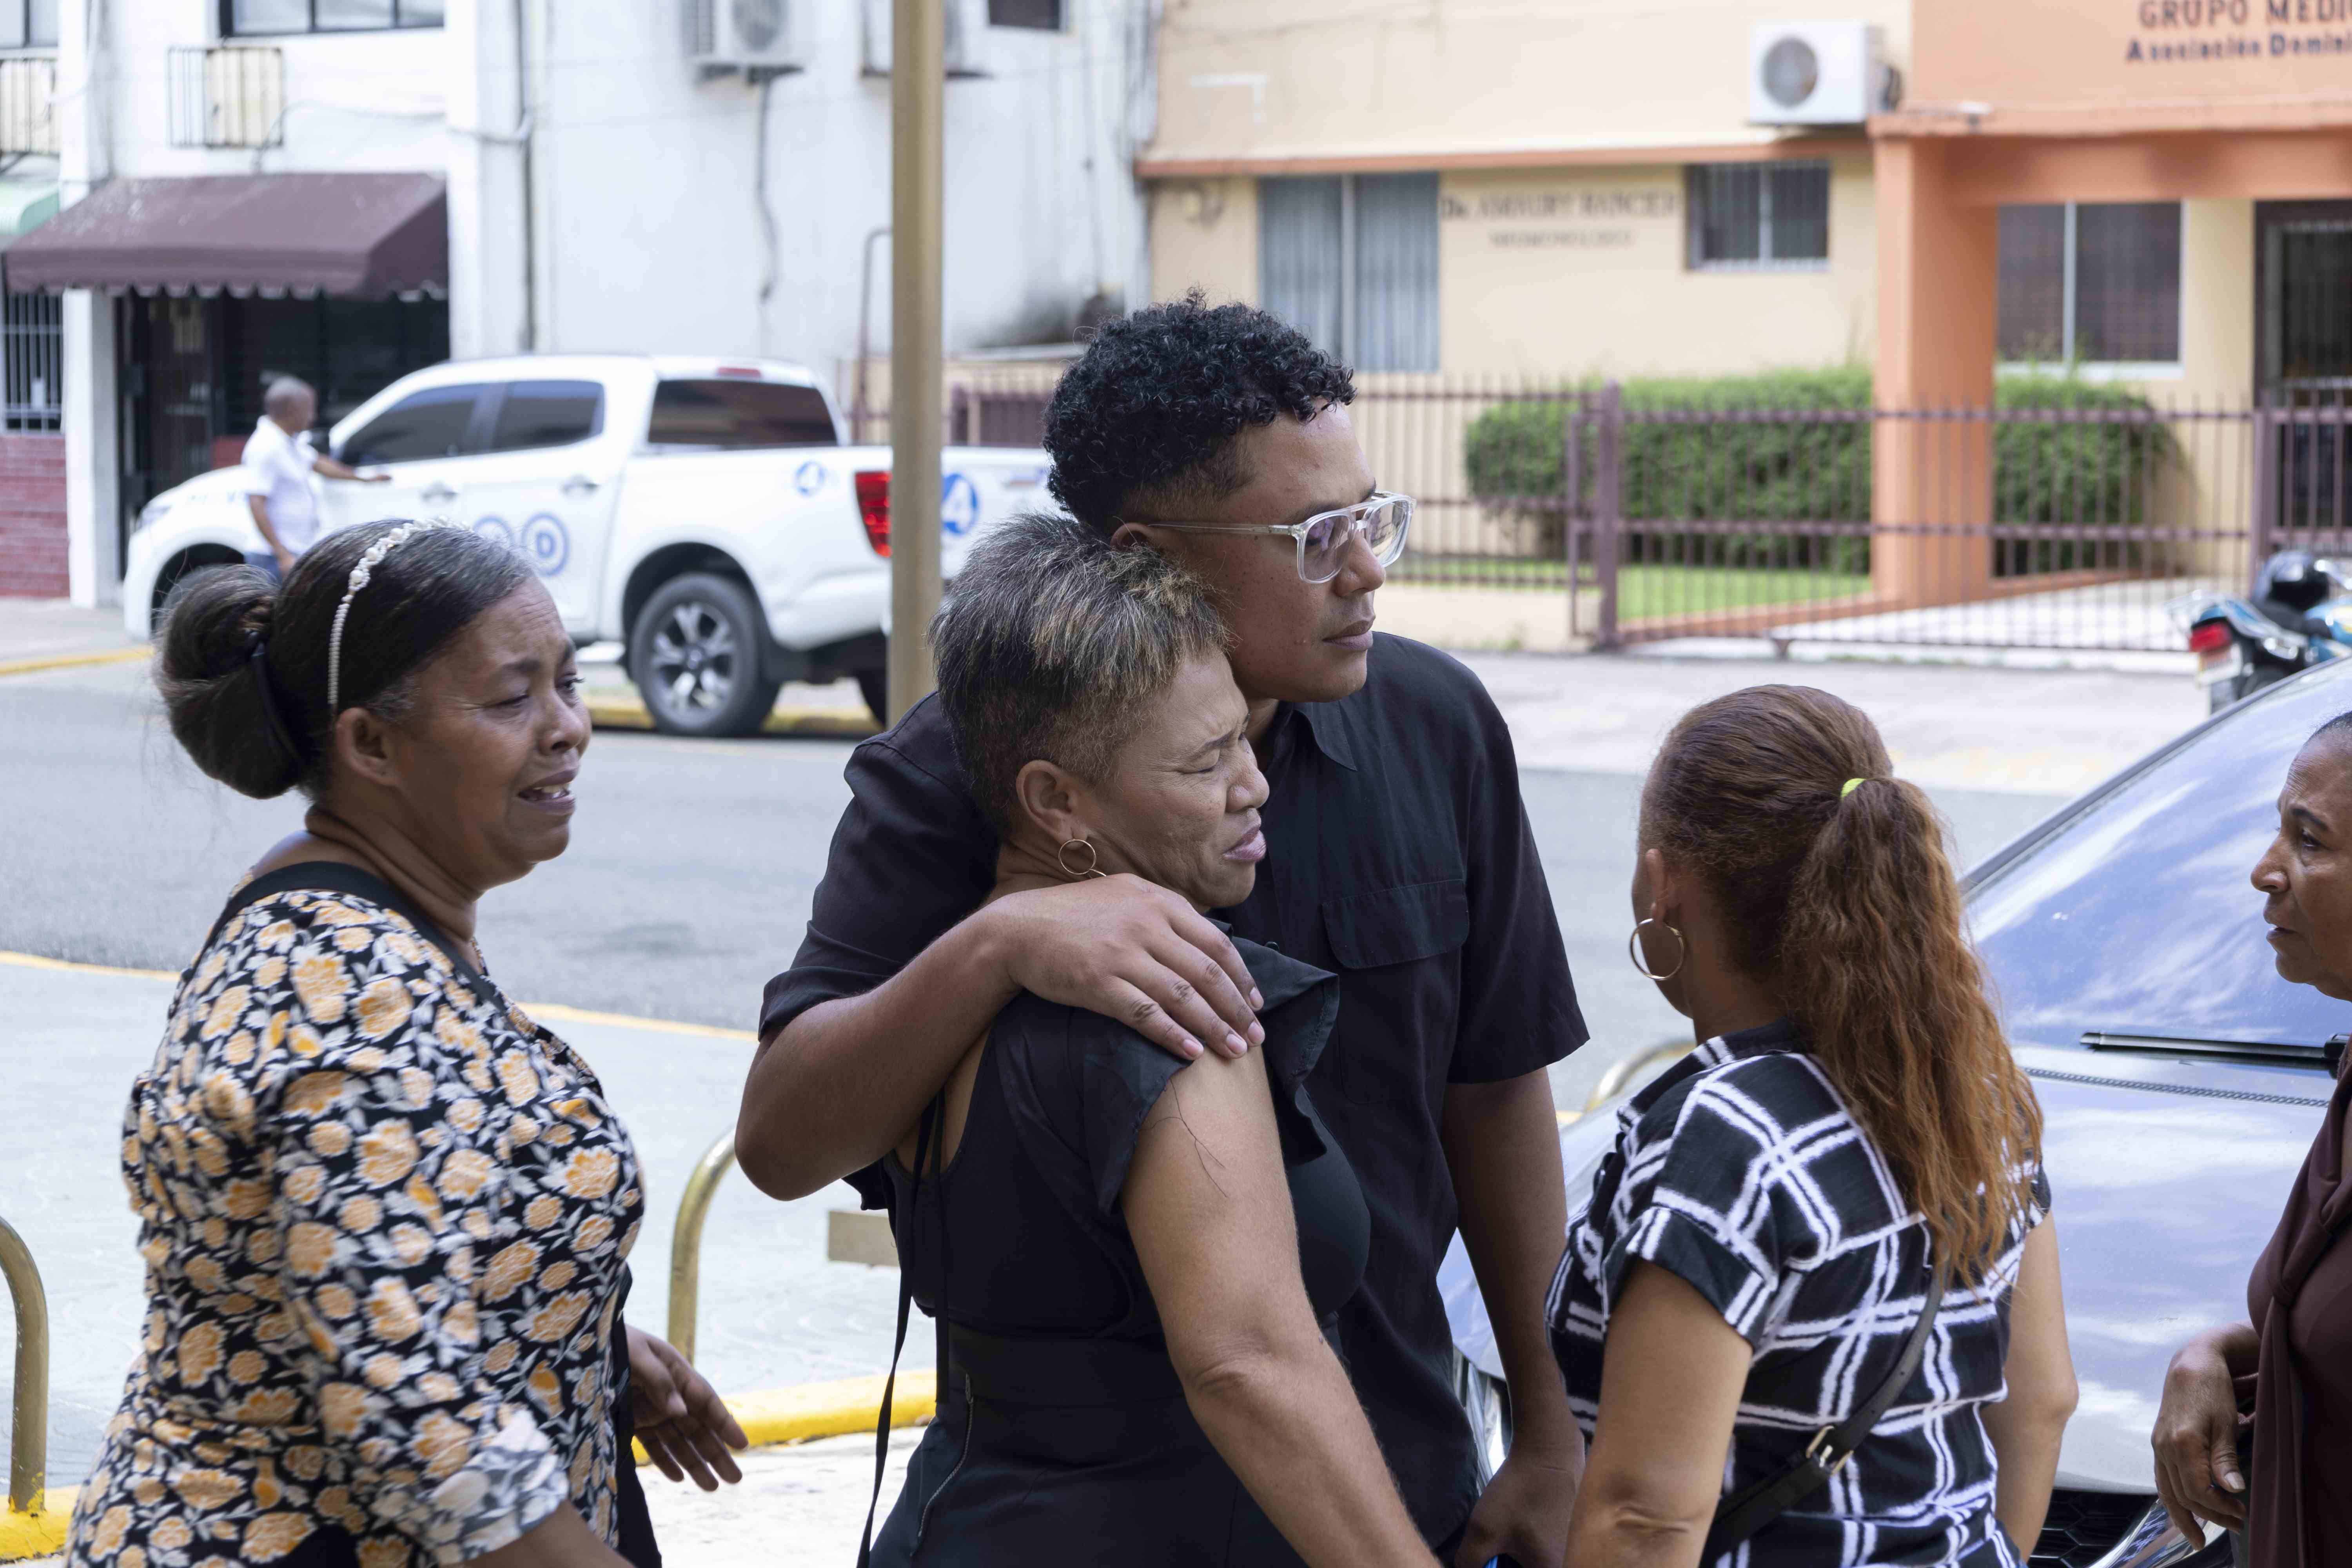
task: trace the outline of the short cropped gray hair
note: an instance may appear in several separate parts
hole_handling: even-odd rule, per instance
[[[1182,567],[1149,546],[1123,547],[1066,515],[1037,513],[1016,516],[991,530],[972,550],[931,630],[941,698],[975,800],[1002,834],[1018,820],[1014,784],[1028,762],[1044,759],[1089,780],[1098,780],[1135,731],[1144,708],[1190,662],[1225,648],[1225,626],[1204,585]]]
[[[307,383],[292,375],[279,375],[271,378],[265,388],[263,405],[265,411],[274,414],[294,402],[304,400],[316,401],[315,390]]]

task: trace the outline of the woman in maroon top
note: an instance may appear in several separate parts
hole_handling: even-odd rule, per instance
[[[2352,1074],[2340,1077],[2324,1124],[2290,1193],[2277,1231],[2253,1268],[2248,1287],[2249,1321],[2210,1330],[2182,1348],[2170,1363],[2153,1437],[2158,1490],[2177,1526],[2194,1540],[2204,1521],[2246,1531],[2251,1568],[2313,1568],[2352,1562],[2352,1244],[2338,1245],[2352,1210],[2347,1113]],[[2280,975],[2352,1002],[2352,713],[2323,725],[2295,758],[2280,797],[2279,833],[2254,869]],[[2251,1456],[2240,1463],[2241,1405],[2252,1394]]]

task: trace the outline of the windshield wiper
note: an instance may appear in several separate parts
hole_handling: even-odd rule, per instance
[[[2318,1046],[2158,1035],[2139,1032],[2089,1030],[2080,1036],[2079,1043],[2084,1047],[2097,1052],[2166,1057],[2198,1057],[2299,1067],[2320,1070],[2336,1077],[2352,1036],[2337,1035]]]

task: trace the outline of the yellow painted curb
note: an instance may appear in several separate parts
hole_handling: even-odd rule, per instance
[[[543,1022],[585,1023],[720,1039],[742,1043],[757,1043],[751,1031],[572,1007],[557,1004],[528,1001],[518,1004],[525,1012]],[[0,951],[0,964],[48,971],[173,982],[180,977],[173,972],[92,964],[8,951]]]
[[[84,963],[8,951],[0,951],[0,964],[34,969],[164,981],[176,981],[179,975],[171,972]]]
[[[147,658],[151,651],[147,647],[140,646],[94,652],[46,656],[0,662],[0,677],[79,667],[133,662]]]
[[[35,1512],[22,1513],[0,1505],[0,1563],[50,1555],[62,1551],[79,1488],[50,1489],[41,1494]]]
[[[866,739],[879,731],[869,716],[838,709],[786,708],[773,710],[763,724],[763,733]],[[654,726],[642,702],[633,697],[604,698],[592,698],[586,704],[593,723],[600,728],[649,731]]]
[[[754,1447],[821,1438],[875,1431],[885,1377],[871,1375],[752,1393],[727,1398],[725,1402]],[[929,1369],[901,1373],[893,1398],[892,1426],[900,1427],[929,1422],[936,1411],[936,1373]],[[635,1450],[639,1465],[651,1463],[641,1444]]]

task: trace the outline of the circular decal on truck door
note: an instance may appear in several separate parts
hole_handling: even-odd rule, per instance
[[[551,513],[535,514],[524,526],[520,542],[536,572],[544,578],[561,574],[568,562],[569,551],[568,534],[561,521]]]
[[[829,476],[824,465],[813,459],[801,464],[795,473],[794,486],[803,497],[814,497],[824,488]]]
[[[959,472],[947,474],[943,479],[940,511],[943,531],[950,535],[960,537],[969,533],[976,525],[980,518],[980,502],[974,484],[966,475]]]
[[[470,527],[479,536],[499,543],[510,549],[518,547],[513,531],[502,519],[493,516],[485,516],[476,520]]]

